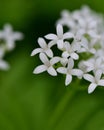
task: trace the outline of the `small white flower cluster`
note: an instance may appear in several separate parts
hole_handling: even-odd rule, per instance
[[[23,39],[23,34],[19,32],[13,32],[12,26],[9,24],[5,24],[4,29],[2,30],[0,30],[0,70],[8,70],[9,69],[9,65],[5,60],[4,62],[4,57],[6,53],[13,50],[15,46],[15,41]]]
[[[72,77],[75,76],[81,79],[83,78],[91,83],[88,88],[88,93],[92,93],[98,85],[99,86],[104,86],[104,81],[103,77],[104,73],[104,27],[103,22],[104,24],[103,16],[99,14],[97,14],[91,10],[86,6],[85,6],[80,9],[81,10],[76,10],[72,12],[66,11],[66,10],[62,12],[62,18],[58,20],[56,28],[56,34],[49,34],[44,37],[46,38],[39,38],[38,41],[40,48],[37,48],[33,50],[31,56],[33,56],[39,53],[39,57],[43,64],[35,68],[34,72],[32,73],[37,74],[46,71],[51,75],[53,76],[57,76],[57,72],[66,75],[65,84],[66,86],[70,84],[72,80]],[[55,54],[57,53],[58,56],[54,56],[53,49],[51,48],[55,45],[56,45],[58,50]],[[67,27],[67,32],[63,33],[64,27]],[[61,55],[58,54],[58,51],[60,51]],[[46,40],[49,40],[47,45]]]

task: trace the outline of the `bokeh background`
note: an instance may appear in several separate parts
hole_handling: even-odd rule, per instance
[[[68,87],[64,87],[64,79],[61,74],[57,77],[52,77],[45,73],[38,75],[33,75],[33,70],[40,62],[38,56],[30,57],[31,52],[34,48],[38,46],[37,43],[37,38],[41,36],[41,37],[50,32],[55,32],[55,24],[56,20],[60,17],[60,12],[64,9],[72,10],[80,8],[83,5],[88,5],[97,12],[104,13],[104,0],[0,0],[0,30],[5,23],[10,23],[14,26],[14,30],[18,30],[24,33],[25,37],[23,41],[17,43],[16,49],[12,52],[8,53],[5,59],[9,62],[11,66],[10,70],[6,72],[0,70],[0,130],[104,130],[104,88],[98,87],[95,92],[90,95],[87,94],[87,86],[84,82],[80,82],[74,79],[73,83]]]

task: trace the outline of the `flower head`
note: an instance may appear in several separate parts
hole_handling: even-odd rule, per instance
[[[72,82],[73,76],[75,76],[80,79],[84,78],[86,80],[91,82],[91,83],[88,89],[88,93],[92,93],[98,85],[99,86],[104,86],[104,79],[102,79],[102,76],[104,76],[104,18],[100,15],[93,11],[88,7],[87,6],[83,6],[80,10],[77,10],[70,12],[66,10],[62,11],[61,16],[61,18],[57,21],[56,28],[56,34],[50,33],[52,34],[44,35],[45,39],[41,38],[38,39],[38,44],[39,42],[40,47],[33,50],[32,55],[31,53],[32,56],[38,53],[39,53],[40,60],[42,61],[43,65],[41,65],[35,68],[34,73],[37,74],[46,71],[52,76],[56,76],[58,72],[62,74],[66,75],[65,82],[66,87],[68,85]],[[64,27],[68,27],[67,28],[68,31],[64,33]],[[55,44],[56,45],[56,49],[52,48]]]

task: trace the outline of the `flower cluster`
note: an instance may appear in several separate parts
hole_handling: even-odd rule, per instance
[[[81,10],[76,10],[72,12],[65,10],[61,13],[61,18],[57,21],[56,28],[56,34],[49,34],[41,38],[38,39],[38,43],[40,47],[33,50],[31,56],[33,56],[39,53],[39,57],[43,64],[39,66],[34,69],[33,73],[36,74],[46,71],[51,75],[56,77],[58,72],[59,73],[66,75],[65,82],[65,86],[69,85],[72,81],[73,76],[75,76],[80,79],[84,79],[90,82],[90,84],[88,88],[88,93],[92,93],[98,85],[99,86],[104,86],[104,81],[103,77],[104,73],[104,27],[103,22],[104,24],[103,16],[99,14],[96,13],[86,6],[85,6],[80,9]],[[53,50],[52,46],[56,46],[58,51],[62,52],[56,56]],[[68,30],[64,33],[64,27]]]
[[[9,24],[7,24],[5,25],[3,30],[0,30],[0,70],[5,70],[9,69],[9,65],[4,59],[5,54],[8,52],[13,50],[15,46],[15,41],[20,40],[23,38],[23,34],[19,32],[13,32],[12,26]]]

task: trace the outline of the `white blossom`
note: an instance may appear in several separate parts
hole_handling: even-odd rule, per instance
[[[74,37],[73,33],[69,32],[63,33],[63,28],[61,24],[58,24],[57,26],[56,33],[57,31],[57,35],[55,34],[49,34],[45,36],[45,38],[53,41],[56,43],[59,49],[62,49],[64,44],[64,40],[74,38]]]
[[[62,56],[60,59],[60,63],[63,64],[61,65],[65,67],[68,63],[68,58]]]
[[[62,56],[68,58],[66,57],[70,57],[69,56],[75,60],[78,60],[79,56],[78,55],[75,51],[77,51],[76,45],[72,44],[68,43],[70,42],[65,42],[64,47],[65,49],[63,53],[62,52]]]
[[[79,41],[80,47],[80,49],[79,47],[78,53],[86,52],[87,53],[95,54],[96,53],[96,49],[94,47],[91,43],[92,42],[87,41],[89,40],[84,37],[83,36],[80,42]]]
[[[15,46],[15,41],[20,40],[23,38],[23,34],[19,32],[14,32],[11,25],[9,24],[5,24],[3,30],[0,30],[0,70],[8,70],[10,68],[8,63],[5,61],[4,62],[4,58],[7,52],[13,50]]]
[[[35,68],[36,69],[32,72],[35,74],[38,74],[43,72],[46,71],[51,75],[53,76],[57,76],[57,73],[53,66],[55,64],[60,61],[60,58],[58,57],[53,57],[50,61],[44,53],[40,53],[39,57],[40,55],[40,58],[41,62],[42,60],[43,65],[41,65]]]
[[[88,82],[92,82],[91,83],[88,88],[88,93],[92,93],[96,88],[98,86],[104,86],[104,79],[101,79],[102,74],[101,70],[97,70],[95,73],[95,75],[93,76],[90,74],[86,74],[84,75],[84,79],[90,81]]]
[[[37,54],[38,53],[44,53],[49,57],[53,57],[53,53],[49,46],[50,44],[47,45],[46,41],[42,38],[40,38],[39,37],[38,42],[40,46],[40,48],[37,48],[32,51],[31,56],[33,56]]]
[[[102,63],[102,59],[100,58],[94,59],[96,58],[92,58],[88,60],[83,62],[84,64],[87,68],[87,70],[86,68],[87,72],[99,70],[101,70],[103,74],[104,63],[103,65]]]
[[[61,16],[61,18],[57,21],[56,28],[56,34],[52,34],[44,35],[45,39],[41,38],[38,39],[38,41],[40,48],[37,48],[33,50],[31,56],[33,56],[39,53],[40,60],[41,60],[43,64],[35,68],[34,72],[33,73],[37,74],[46,71],[51,75],[53,76],[57,76],[57,72],[66,75],[65,82],[65,86],[69,85],[72,81],[73,76],[75,76],[80,79],[84,78],[86,80],[90,81],[91,83],[88,89],[88,93],[92,93],[98,85],[99,86],[104,86],[104,79],[101,77],[104,77],[104,19],[102,15],[98,14],[90,9],[89,7],[85,6],[83,6],[80,10],[76,10],[71,12],[66,10],[62,11]],[[65,33],[64,31],[64,27],[67,27],[67,31]],[[0,49],[0,54],[2,58],[3,53]],[[54,48],[52,46],[56,45]]]
[[[0,44],[3,44],[6,49],[8,50],[12,50],[15,46],[15,41],[20,40],[24,39],[23,38],[23,34],[19,32],[13,32],[12,26],[9,24],[7,24],[5,25],[3,30],[0,30],[0,40],[4,42]]]
[[[77,78],[82,79],[83,75],[87,73],[87,66],[85,66],[84,61],[80,61],[78,64],[78,68],[81,70],[82,70],[83,73],[82,74],[80,77]]]
[[[67,68],[65,67],[59,67],[57,70],[58,72],[62,74],[66,74],[65,84],[66,86],[70,84],[72,80],[72,75],[77,76],[81,76],[83,72],[79,69],[73,69],[74,65],[74,62],[72,58],[70,58],[68,62],[68,64]]]

